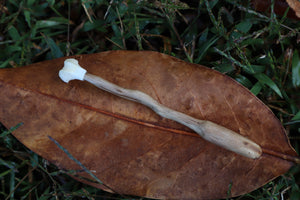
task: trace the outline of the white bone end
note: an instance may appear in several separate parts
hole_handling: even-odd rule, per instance
[[[64,66],[59,72],[59,76],[61,79],[63,81],[67,83],[71,80],[79,80],[83,81],[84,79],[84,77],[87,71],[81,67],[76,59],[66,59],[64,62]]]

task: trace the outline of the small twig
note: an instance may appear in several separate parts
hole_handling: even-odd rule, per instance
[[[292,115],[281,108],[270,104],[267,105],[267,106],[278,111],[287,115],[291,116]]]
[[[99,88],[109,92],[120,97],[140,103],[150,108],[159,115],[165,118],[173,120],[190,128],[200,135],[206,140],[217,145],[222,147],[228,150],[232,151],[249,158],[255,159],[260,157],[262,153],[261,147],[257,144],[233,131],[209,121],[202,120],[196,119],[183,113],[173,110],[164,106],[158,102],[148,95],[140,91],[135,90],[125,89],[107,81],[97,76],[90,74],[84,69],[80,67],[77,60],[73,59],[67,59],[63,68],[59,73],[60,78],[67,83],[71,80],[84,80],[89,82]]]
[[[104,19],[106,19],[107,15],[108,15],[111,8],[112,4],[114,0],[111,0],[109,3],[109,5],[104,16]]]
[[[82,2],[82,7],[83,7],[86,14],[90,22],[93,23],[93,21],[91,17],[87,8],[86,7],[84,2]]]
[[[105,39],[106,39],[112,43],[114,45],[121,49],[124,49],[124,47],[123,47],[109,38],[106,36],[105,35]]]

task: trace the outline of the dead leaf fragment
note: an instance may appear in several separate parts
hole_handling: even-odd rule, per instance
[[[295,12],[297,17],[300,18],[300,2],[297,0],[286,0],[289,5]]]

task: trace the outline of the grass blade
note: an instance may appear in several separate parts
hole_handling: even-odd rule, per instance
[[[87,173],[99,183],[102,184],[104,183],[99,179],[89,170],[78,160],[70,153],[69,152],[69,151],[62,146],[54,139],[50,136],[47,137],[56,144],[60,149],[64,151],[64,153],[66,153],[70,159],[76,162],[76,164],[77,164]]]
[[[293,53],[292,66],[292,80],[294,87],[299,87],[300,85],[300,60],[298,50],[295,50],[294,55]]]
[[[277,93],[281,98],[283,97],[281,92],[277,85],[266,75],[261,73],[259,74],[254,74],[254,77],[261,83],[267,85]]]

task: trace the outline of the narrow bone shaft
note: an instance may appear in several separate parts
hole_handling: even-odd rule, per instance
[[[135,90],[125,89],[121,87],[107,81],[97,76],[87,73],[86,72],[84,79],[99,88],[109,92],[120,97],[134,101],[142,104],[150,108],[159,115],[165,118],[171,119],[188,127],[192,129],[206,140],[210,142],[220,146],[228,150],[232,151],[249,158],[255,159],[260,157],[262,151],[259,145],[248,139],[222,126],[216,124],[212,122],[203,120],[196,119],[183,113],[173,110],[164,106],[145,93]]]

